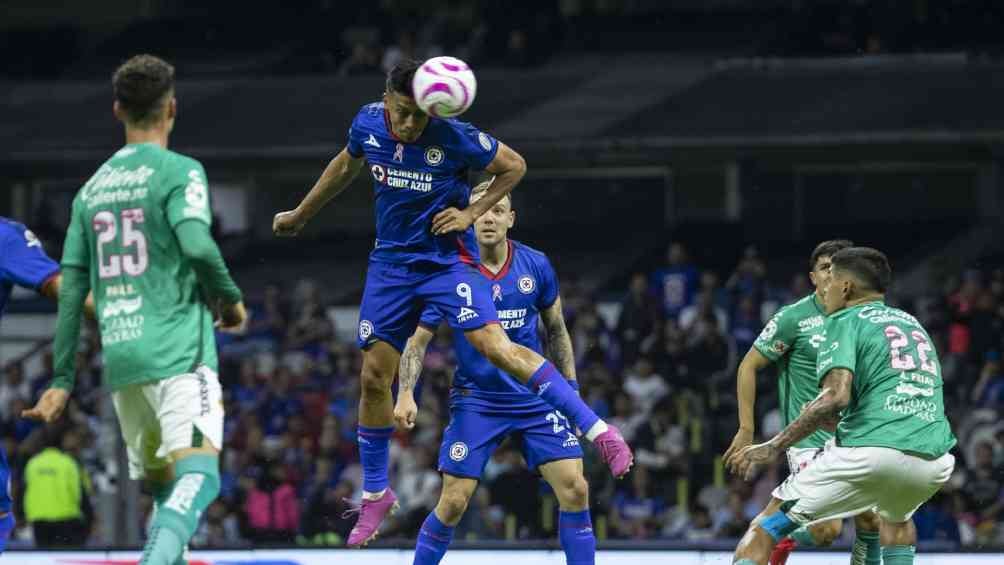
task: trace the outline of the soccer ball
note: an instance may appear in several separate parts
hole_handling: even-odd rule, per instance
[[[427,60],[416,70],[412,84],[416,103],[422,111],[432,116],[440,118],[449,118],[459,116],[469,108],[475,99],[477,85],[474,73],[463,60],[446,56],[441,56]]]

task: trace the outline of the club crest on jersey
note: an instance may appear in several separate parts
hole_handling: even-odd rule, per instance
[[[518,279],[517,286],[520,292],[524,294],[530,294],[534,291],[535,287],[535,281],[531,276],[525,275]]]
[[[373,326],[371,322],[367,320],[362,320],[359,325],[359,335],[360,339],[365,341],[372,335],[373,331]]]
[[[465,307],[461,307],[459,314],[457,315],[457,319],[459,323],[464,323],[474,319],[478,317],[477,312],[469,308]]]
[[[396,146],[395,151],[393,156],[393,160],[397,162],[403,162],[403,154],[404,148],[403,144],[399,143]]]
[[[492,287],[492,295],[493,301],[501,301],[503,297],[501,286],[498,284],[494,284]]]
[[[445,155],[442,149],[437,146],[431,146],[426,149],[425,156],[425,160],[428,165],[433,166],[439,165],[443,160]]]
[[[377,182],[383,183],[386,178],[386,170],[382,166],[378,164],[374,164],[371,168],[372,175]]]
[[[35,234],[30,230],[26,229],[23,234],[26,241],[27,247],[41,247],[41,242]]]
[[[468,446],[463,442],[455,442],[450,446],[449,455],[451,459],[457,462],[463,461],[468,456],[469,450]]]
[[[478,134],[478,139],[480,144],[485,151],[490,151],[492,147],[491,140],[487,134],[482,132]]]

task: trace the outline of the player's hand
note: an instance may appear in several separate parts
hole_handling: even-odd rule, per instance
[[[306,223],[305,219],[302,218],[297,210],[290,210],[277,213],[274,217],[273,222],[273,234],[279,237],[294,237],[300,232]]]
[[[69,391],[58,388],[49,388],[43,394],[34,407],[21,411],[21,417],[46,423],[50,423],[59,419],[66,407],[70,395]]]
[[[432,232],[436,235],[442,235],[453,232],[462,232],[472,225],[475,219],[469,209],[459,210],[456,208],[452,207],[439,212],[433,219]]]
[[[724,462],[726,469],[735,474],[737,473],[738,455],[741,450],[752,444],[754,433],[750,430],[740,428],[735,435],[729,447],[724,454]]]
[[[242,334],[246,331],[248,317],[244,302],[239,302],[235,304],[225,304],[221,305],[219,313],[219,319],[217,322],[217,329],[225,333]]]
[[[748,446],[744,448],[739,452],[738,457],[739,461],[737,465],[739,474],[747,481],[751,481],[758,467],[772,462],[778,456],[778,450],[774,444],[768,441],[764,443]]]
[[[398,398],[394,410],[394,416],[395,422],[399,429],[410,430],[414,428],[417,417],[418,407],[411,393],[403,392],[399,392]]]

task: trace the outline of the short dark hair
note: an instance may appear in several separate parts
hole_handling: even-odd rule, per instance
[[[831,257],[833,269],[846,271],[850,273],[870,290],[885,293],[890,284],[892,276],[891,269],[887,256],[880,251],[867,247],[851,247],[840,250]]]
[[[422,63],[413,59],[403,59],[396,64],[388,73],[385,88],[388,93],[398,93],[414,99],[414,92],[412,84],[415,73]]]
[[[845,239],[825,240],[818,244],[810,256],[809,269],[811,271],[815,270],[818,261],[820,257],[828,256],[831,257],[841,250],[855,246],[852,241]]]
[[[143,54],[132,57],[116,69],[112,78],[114,97],[126,114],[129,121],[138,124],[145,124],[156,118],[166,98],[174,89],[175,68],[162,59],[153,55]]]

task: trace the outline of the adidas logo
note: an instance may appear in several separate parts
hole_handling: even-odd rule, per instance
[[[538,396],[541,395],[550,387],[551,383],[549,382],[544,382],[538,387],[537,392]]]
[[[462,307],[457,317],[458,322],[463,323],[472,320],[478,316],[477,312],[471,309],[466,307]]]
[[[364,144],[372,146],[379,148],[381,147],[379,143],[372,133],[370,134],[368,139],[364,142]]]

